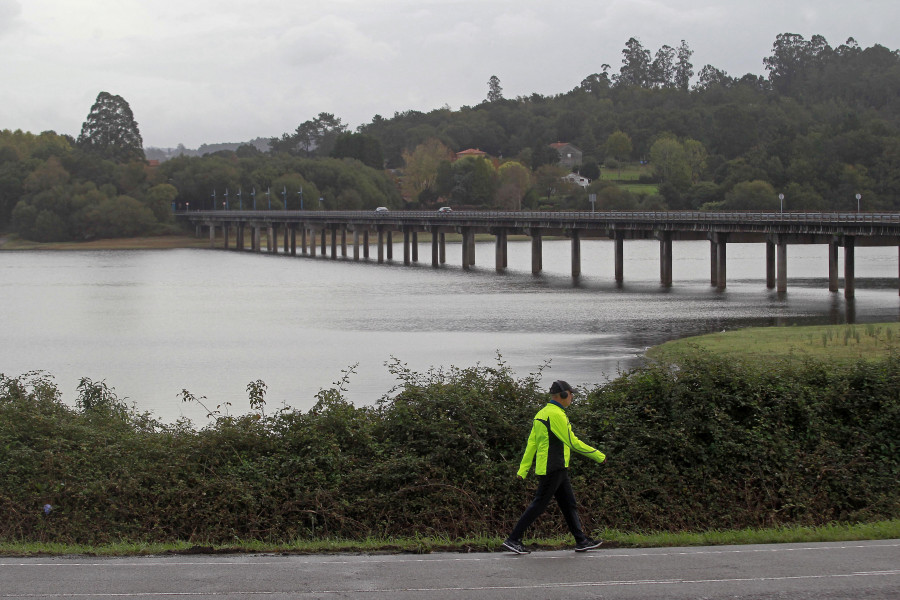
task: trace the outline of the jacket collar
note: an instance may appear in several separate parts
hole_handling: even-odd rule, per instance
[[[554,400],[550,400],[549,403],[557,406],[563,410],[565,410],[565,407],[564,407],[560,404]]]

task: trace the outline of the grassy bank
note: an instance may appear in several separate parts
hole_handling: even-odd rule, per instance
[[[756,361],[784,360],[825,359],[845,364],[859,360],[881,360],[900,350],[900,322],[851,325],[828,325],[822,326],[750,328],[716,333],[668,342],[650,349],[647,353],[648,357],[663,360],[678,360],[699,349],[720,357]]]
[[[123,238],[101,239],[82,242],[62,242],[44,243],[21,239],[15,235],[0,237],[0,250],[134,250],[208,247],[209,242],[208,238],[200,238],[189,235],[173,235],[131,238]]]

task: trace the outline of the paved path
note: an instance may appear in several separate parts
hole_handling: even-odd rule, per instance
[[[177,556],[105,559],[78,557],[46,558],[0,558],[0,598],[159,599],[184,597],[215,600],[251,598],[282,599],[292,598],[413,599],[427,600],[477,598],[494,600],[567,598],[694,599],[702,598],[856,600],[900,598],[900,540],[881,541],[658,549],[610,549],[578,554],[571,551],[537,552],[523,557],[505,553],[468,554],[287,556],[273,555]]]

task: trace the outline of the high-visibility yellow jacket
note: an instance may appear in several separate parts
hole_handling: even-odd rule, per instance
[[[527,446],[518,471],[518,476],[525,478],[534,462],[536,475],[543,475],[569,466],[571,451],[588,457],[601,464],[606,459],[605,454],[579,440],[574,434],[564,409],[558,404],[551,401],[535,415]]]

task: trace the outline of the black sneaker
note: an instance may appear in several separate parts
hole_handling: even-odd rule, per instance
[[[598,548],[603,542],[603,540],[594,540],[590,538],[587,538],[582,541],[577,543],[575,549],[576,552],[584,552],[593,549]]]
[[[509,550],[517,554],[527,554],[531,552],[523,546],[521,542],[511,539],[506,539],[502,545]]]

